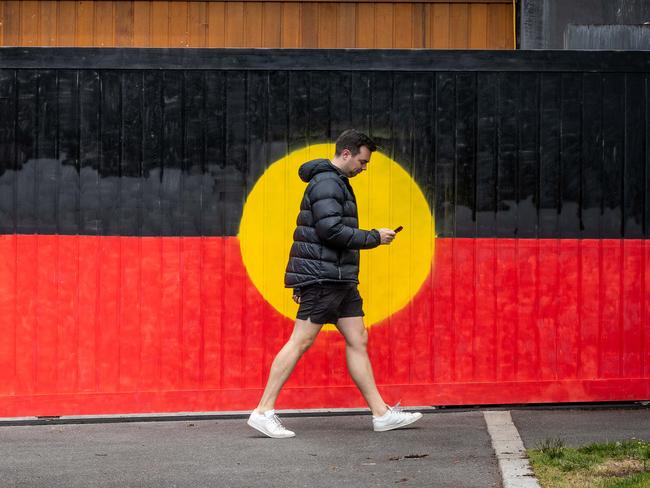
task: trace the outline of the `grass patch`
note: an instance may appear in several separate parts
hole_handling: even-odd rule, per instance
[[[577,448],[566,447],[561,439],[546,439],[535,448],[527,451],[534,472],[543,488],[650,488],[650,443],[634,439],[620,442],[596,443]]]

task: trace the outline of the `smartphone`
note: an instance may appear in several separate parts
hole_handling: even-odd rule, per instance
[[[403,226],[400,226],[395,229],[394,230],[395,233],[399,233],[402,229],[403,231]]]

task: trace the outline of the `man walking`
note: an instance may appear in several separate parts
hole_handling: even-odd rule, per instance
[[[354,193],[348,180],[366,169],[376,145],[369,137],[355,130],[346,130],[337,138],[333,160],[319,159],[304,163],[299,170],[299,177],[308,184],[302,199],[285,276],[285,286],[294,289],[293,299],[300,304],[292,335],[273,361],[266,387],[259,403],[248,419],[248,425],[273,438],[294,437],[295,433],[285,428],[274,411],[274,405],[282,387],[290,375],[299,359],[310,346],[325,323],[334,323],[345,339],[348,370],[371,410],[374,431],[386,431],[406,426],[421,418],[423,414],[405,412],[398,405],[391,407],[384,402],[377,389],[366,348],[368,336],[363,320],[362,299],[358,292],[359,250],[390,244],[395,237],[395,232],[387,228],[364,230],[358,228],[358,215]]]

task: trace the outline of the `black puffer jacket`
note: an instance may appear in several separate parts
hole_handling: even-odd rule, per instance
[[[348,179],[328,159],[317,159],[303,164],[299,170],[299,175],[302,180],[309,183],[303,195],[285,276],[285,287],[298,288],[318,282],[339,282],[358,283],[359,263],[359,250],[375,248],[380,245],[380,233],[376,230],[362,230],[358,228],[358,215],[355,196]]]

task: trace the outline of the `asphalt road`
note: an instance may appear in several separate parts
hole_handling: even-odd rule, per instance
[[[482,410],[439,410],[425,414],[423,419],[408,428],[382,433],[372,432],[370,415],[302,416],[284,416],[285,425],[298,435],[291,439],[269,439],[247,426],[244,418],[184,420],[110,422],[33,425],[0,425],[0,488],[13,487],[279,487],[391,487],[490,488],[503,486]],[[511,415],[526,448],[535,448],[545,439],[560,438],[569,446],[634,438],[650,441],[650,408],[618,408],[588,409],[510,409]]]
[[[297,434],[296,438],[276,440],[263,437],[245,424],[244,419],[23,426],[0,426],[0,486],[5,487],[255,487],[401,487],[428,486],[456,488],[469,487],[501,487],[501,480],[482,412],[443,413],[431,413],[408,428],[382,433],[372,432],[370,415],[285,418],[285,425]]]

